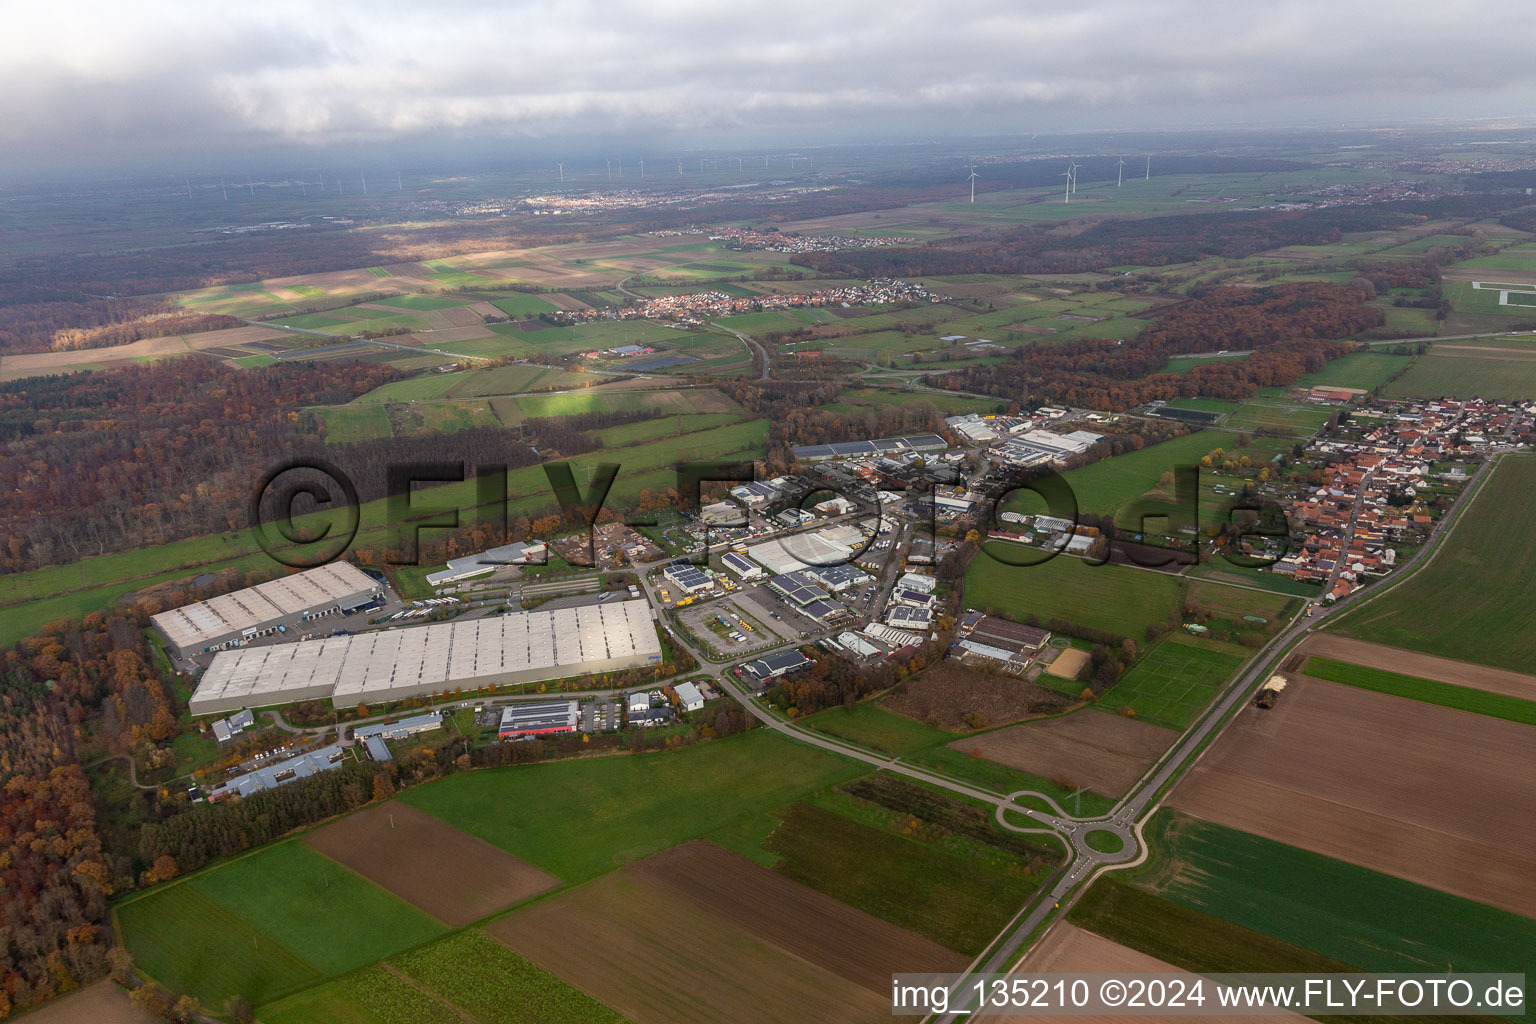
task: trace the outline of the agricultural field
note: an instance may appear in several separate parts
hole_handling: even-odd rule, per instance
[[[810,791],[850,779],[862,771],[854,762],[760,731],[722,741],[706,743],[661,755],[602,758],[514,767],[457,775],[404,793],[399,799],[508,852],[569,883],[576,883],[723,827],[736,818],[780,806]],[[492,805],[501,811],[493,816],[484,812]]]
[[[1419,651],[1452,659],[1520,671],[1531,668],[1528,637],[1536,633],[1536,546],[1510,542],[1513,537],[1529,536],[1536,525],[1536,511],[1529,498],[1536,490],[1536,459],[1505,457],[1492,471],[1432,558],[1410,578],[1331,623],[1329,630],[1387,646]]]
[[[954,735],[938,727],[886,709],[876,702],[866,701],[851,709],[831,708],[800,720],[800,725],[883,752],[899,756],[952,740]]]
[[[1295,675],[1274,709],[1247,708],[1170,794],[1167,805],[1202,818],[1526,915],[1536,916],[1536,780],[1529,768],[1533,727]]]
[[[1112,564],[1091,566],[1076,557],[1058,556],[1040,564],[1022,567],[1002,563],[986,554],[997,542],[986,544],[967,570],[964,597],[968,606],[993,612],[1020,623],[1035,615],[1043,626],[1053,618],[1138,639],[1151,627],[1171,622],[1179,610],[1180,580],[1175,576]]]
[[[1103,796],[1121,798],[1177,737],[1173,732],[1121,716],[1085,711],[1013,726],[954,742],[952,747],[1001,764],[1061,781],[1063,789],[1084,786]]]
[[[1414,356],[1375,351],[1357,351],[1328,362],[1320,371],[1303,375],[1292,387],[1302,389],[1325,386],[1360,388],[1369,391],[1386,384],[1389,379],[1413,361]]]
[[[1321,657],[1311,657],[1301,671],[1309,676],[1449,708],[1506,720],[1536,727],[1536,702],[1452,684]]]
[[[1047,688],[1011,676],[978,671],[952,660],[944,660],[904,680],[882,701],[884,708],[915,720],[932,724],[953,732],[981,729],[1035,716],[1058,713],[1070,706],[1074,700]]]
[[[763,847],[778,858],[775,871],[869,914],[930,939],[949,950],[969,955],[977,954],[1035,890],[1035,883],[1023,874],[1004,873],[972,858],[852,819],[819,806],[801,802],[790,807]]]
[[[1299,651],[1314,656],[1335,659],[1357,665],[1369,665],[1377,669],[1525,700],[1536,700],[1536,675],[1472,664],[1384,646],[1328,633],[1313,634]]]
[[[1385,389],[1388,397],[1417,398],[1435,398],[1450,396],[1511,400],[1528,398],[1536,392],[1536,350],[1492,338],[1453,343],[1437,343],[1405,373]]]
[[[298,841],[281,843],[158,888],[115,907],[117,925],[140,970],[172,990],[192,993],[208,1006],[220,1006],[227,997],[237,994],[259,1004],[320,980],[346,972],[442,933],[443,927],[423,913]]]
[[[1099,707],[1121,713],[1127,708],[1141,721],[1180,730],[1188,726],[1246,660],[1244,656],[1191,641],[1169,639],[1157,645],[1098,699]]]
[[[786,947],[733,917],[741,903],[714,910],[633,864],[493,922],[486,931],[525,958],[580,991],[586,992],[637,1024],[663,1024],[683,1020],[729,1024],[751,1019],[805,1020],[818,1018],[871,1023],[889,1018],[888,996],[800,955],[800,945],[807,940],[818,945],[817,925],[838,926],[825,918],[829,908],[805,904],[795,936]],[[732,862],[738,878],[748,881],[764,870],[743,859]],[[866,950],[864,955],[894,961],[893,950]]]
[[[1528,971],[1536,960],[1536,920],[1233,829],[1163,810],[1147,830],[1159,850],[1155,866],[1139,883],[1153,892],[1184,907],[1209,913],[1236,925],[1365,970],[1383,972],[1440,971],[1449,963],[1458,972]]]
[[[307,834],[304,839],[310,846],[452,927],[460,927],[557,886],[559,880],[470,835],[463,833],[408,805],[391,803],[371,807]]]

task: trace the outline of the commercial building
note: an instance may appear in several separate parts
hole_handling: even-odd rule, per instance
[[[647,691],[637,691],[628,695],[627,704],[627,711],[630,715],[646,712],[651,707],[651,697]]]
[[[685,593],[690,594],[708,590],[714,586],[713,579],[688,561],[683,560],[670,565],[664,572],[665,577],[674,586]]]
[[[810,461],[830,458],[941,450],[947,448],[947,442],[937,434],[907,436],[792,447],[792,452],[797,460]]]
[[[451,691],[612,671],[661,662],[660,643],[647,601],[627,600],[580,607],[516,612],[470,621],[457,621],[223,652],[216,656],[189,702],[191,714],[200,715],[324,698],[343,706],[397,700]]]
[[[811,532],[766,541],[749,547],[746,554],[765,567],[770,574],[783,574],[814,566],[833,566],[846,564],[866,546],[867,538],[863,530],[855,524],[843,523],[828,526]]]
[[[961,648],[973,654],[1022,667],[1049,642],[1052,633],[1043,629],[973,612],[961,622],[959,631]]]
[[[209,799],[215,801],[235,795],[244,797],[341,766],[345,761],[345,748],[338,743],[317,750],[307,752],[255,770],[212,787],[209,791]]]
[[[746,517],[739,506],[729,501],[719,501],[703,507],[699,515],[700,521],[708,525],[735,526],[745,525]]]
[[[232,646],[290,625],[338,612],[346,612],[382,598],[385,591],[381,583],[349,562],[334,562],[259,585],[159,613],[150,620],[176,654],[184,658]]]
[[[438,712],[430,712],[389,723],[360,726],[353,730],[354,740],[366,740],[376,738],[385,741],[401,740],[424,732],[436,730],[442,727],[442,718]]]
[[[811,664],[810,660],[795,650],[787,650],[773,653],[744,665],[742,669],[757,679],[760,687],[766,687],[771,681],[804,669]]]
[[[694,684],[685,682],[674,687],[674,692],[683,711],[688,712],[702,709],[704,705],[704,699],[702,693]]]
[[[578,706],[575,700],[514,704],[503,709],[498,730],[498,740],[504,740],[570,734],[577,732]]]
[[[759,579],[765,575],[764,569],[744,556],[735,552],[728,552],[721,556],[722,564],[744,581]]]
[[[926,630],[931,626],[933,619],[932,612],[925,608],[919,608],[900,605],[889,607],[885,615],[885,623],[899,629],[908,629],[921,632]]]
[[[437,587],[487,574],[508,566],[530,564],[543,564],[547,557],[547,546],[542,542],[523,543],[517,542],[448,561],[445,569],[428,574],[425,578],[429,585]]]
[[[870,581],[873,577],[851,566],[840,565],[821,568],[806,570],[804,574],[812,577],[833,594],[840,594],[847,590]]]

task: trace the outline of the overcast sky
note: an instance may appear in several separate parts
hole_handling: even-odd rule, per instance
[[[885,0],[772,0],[766,3],[672,0],[515,4],[330,0],[231,4],[140,2],[66,3],[6,3],[0,48],[0,162],[224,153],[250,147],[420,143],[425,138],[522,139],[542,149],[563,139],[651,138],[713,146],[809,143],[834,139],[906,141],[941,134],[1003,134],[1072,128],[1155,128],[1241,122],[1362,122],[1422,117],[1536,115],[1536,67],[1522,4],[1489,1],[1360,3],[1349,0],[1267,0],[1263,4],[1180,0],[948,0],[906,5]]]

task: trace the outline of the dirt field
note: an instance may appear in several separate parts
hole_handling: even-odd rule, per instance
[[[1305,655],[1337,660],[1436,681],[1536,701],[1536,677],[1500,668],[1491,668],[1420,653],[1325,633],[1317,633],[1298,650]]]
[[[694,897],[679,895],[678,885],[693,885],[693,878],[659,882],[652,871],[632,865],[491,923],[485,930],[531,961],[610,1006],[636,1024],[670,1024],[675,1021],[710,1022],[828,1020],[872,1023],[889,1020],[889,976],[885,976],[881,992],[872,991],[703,907]],[[826,918],[806,918],[797,923],[810,949],[822,945],[814,936]],[[752,871],[769,872],[742,860]]]
[[[389,803],[367,809],[310,833],[304,838],[314,848],[453,927],[460,927],[558,885],[560,880],[484,842],[405,804]]]
[[[483,326],[482,315],[470,307],[454,307],[438,311],[453,327],[472,327]]]
[[[160,1018],[132,1006],[125,992],[104,979],[53,1001],[24,1017],[31,1024],[153,1024]]]
[[[884,703],[887,708],[922,722],[936,716],[939,727],[951,730],[963,730],[973,727],[964,720],[968,713],[980,714],[988,725],[997,725],[1038,715],[1058,713],[1076,702],[1072,699],[1014,676],[980,672],[949,661],[944,661],[914,677],[898,688]]]
[[[247,326],[237,328],[147,339],[124,345],[62,352],[30,353],[7,355],[0,359],[0,378],[5,380],[64,372],[83,366],[120,366],[147,356],[164,356],[244,343],[288,337],[288,332],[260,326]]]
[[[427,347],[439,347],[443,344],[473,340],[482,338],[495,337],[495,332],[484,326],[455,327],[436,329],[429,332],[417,332],[406,336]],[[399,342],[399,338],[390,338],[389,341]]]
[[[979,749],[984,759],[1047,778],[1061,778],[1105,796],[1122,797],[1178,736],[1172,730],[1089,709],[1069,715],[1015,726],[953,743],[949,746],[966,753]]]
[[[909,970],[958,971],[966,967],[966,958],[912,932],[869,915],[710,843],[694,841],[635,864],[633,873],[694,902],[701,909],[720,916],[769,943],[790,950],[848,980],[876,992],[887,992],[892,972]]]
[[[1295,678],[1275,708],[1266,712],[1249,706],[1172,793],[1168,805],[1199,817],[1527,915],[1536,915],[1536,773],[1531,770],[1536,731],[1521,725],[1301,676]]]
[[[1088,652],[1073,648],[1069,648],[1061,651],[1046,669],[1049,674],[1071,680],[1076,680],[1080,678],[1084,669],[1091,663],[1091,658]]]
[[[1147,973],[1186,974],[1184,970],[1062,921],[1056,924],[1025,957],[1017,973],[1025,975],[1039,973],[1110,973],[1122,976]],[[1026,1024],[1030,1022],[1046,1022],[1053,1024],[1192,1024],[1213,1018],[1187,1015],[1031,1015],[988,1016],[984,1019],[1002,1024]],[[1264,1015],[1242,1018],[1246,1020],[1295,1019],[1294,1015],[1273,1016]]]

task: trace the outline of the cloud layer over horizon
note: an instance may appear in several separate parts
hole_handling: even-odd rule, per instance
[[[1261,6],[1175,0],[1025,3],[997,0],[895,7],[863,0],[831,4],[785,0],[766,6],[666,0],[514,4],[351,2],[228,6],[149,3],[14,7],[0,46],[0,144],[19,162],[111,153],[135,156],[258,147],[402,142],[440,135],[525,139],[605,136],[692,138],[727,145],[849,134],[906,138],[945,131],[1008,133],[1075,128],[1183,127],[1248,119],[1359,123],[1371,119],[1536,114],[1536,64],[1508,6],[1480,0],[1434,5],[1281,0]]]

